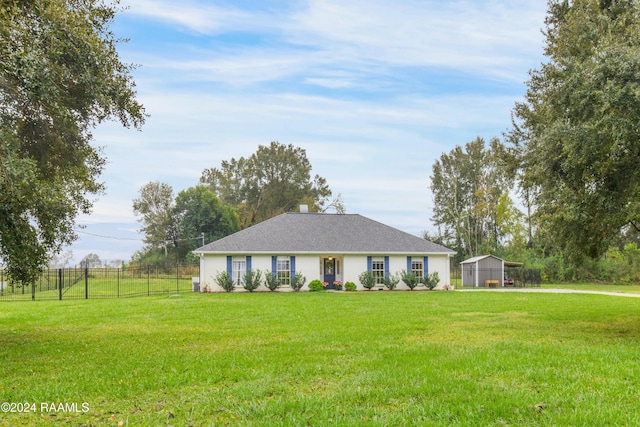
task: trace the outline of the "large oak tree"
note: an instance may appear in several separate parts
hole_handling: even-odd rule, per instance
[[[220,199],[223,203],[235,206],[240,214],[241,227],[244,228],[265,220],[282,213],[298,210],[299,204],[308,204],[311,211],[320,211],[326,208],[332,193],[325,179],[317,175],[311,177],[311,165],[303,148],[272,142],[269,146],[259,146],[258,150],[248,158],[240,157],[237,161],[234,157],[229,161],[223,161],[220,168],[211,168],[202,172],[201,183],[206,184]],[[345,211],[339,198],[330,203],[339,211]]]
[[[525,101],[517,104],[514,110],[514,128],[510,135],[514,151],[520,161],[523,186],[534,201],[539,224],[547,228],[557,247],[561,248],[576,262],[581,262],[585,256],[599,257],[627,226],[637,229],[640,224],[640,70],[640,4],[633,0],[554,0],[549,2],[546,24],[546,54],[548,61],[539,69],[531,71]]]
[[[104,187],[97,179],[106,162],[100,150],[92,145],[91,129],[105,120],[117,119],[125,126],[141,126],[145,119],[144,109],[136,100],[130,66],[122,63],[116,50],[117,40],[109,29],[118,5],[100,0],[10,0],[1,2],[0,12],[0,256],[7,265],[11,279],[28,283],[33,282],[49,256],[77,238],[72,228],[78,212],[89,213],[92,203],[88,196],[100,193]]]

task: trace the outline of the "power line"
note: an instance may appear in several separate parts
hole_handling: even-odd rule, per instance
[[[129,238],[110,236],[103,235],[91,233],[74,229],[75,232],[96,237],[112,239],[116,240],[137,241],[144,241],[143,239]]]
[[[78,229],[74,229],[75,232],[96,237],[111,239],[115,240],[134,241],[138,241],[145,242],[145,239],[128,238],[102,235],[79,230]],[[197,237],[177,239],[169,239],[164,241],[154,242],[148,242],[151,243],[156,243],[154,244],[163,243],[168,243],[185,241],[192,240],[204,240],[203,235]]]

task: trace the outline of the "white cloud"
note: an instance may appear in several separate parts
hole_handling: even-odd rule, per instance
[[[193,32],[204,34],[213,34],[231,30],[237,30],[256,25],[256,16],[236,8],[220,7],[215,5],[182,0],[178,2],[157,0],[130,0],[128,13],[164,22],[171,25],[175,25]]]
[[[358,80],[382,80],[393,75],[398,67],[435,67],[458,70],[470,75],[481,75],[518,82],[525,80],[532,58],[540,58],[542,36],[540,32],[545,10],[541,1],[513,2],[484,2],[456,1],[452,2],[357,0],[347,2],[336,0],[310,0],[306,6],[287,11],[268,12],[218,6],[202,2],[181,3],[145,0],[132,6],[131,12],[153,19],[177,24],[186,30],[209,35],[244,32],[265,38],[260,44],[222,46],[218,43],[198,47],[186,46],[175,60],[147,60],[148,66],[181,72],[180,78],[203,81],[217,81],[232,85],[247,85],[301,75],[302,81],[330,88],[358,86]],[[348,79],[336,77],[346,73],[350,75]]]
[[[544,7],[539,1],[521,2],[484,2],[456,1],[452,2],[420,1],[368,1],[311,0],[307,10],[301,11],[295,16],[291,41],[315,46],[326,54],[337,56],[348,62],[381,63],[390,66],[440,66],[448,68],[480,69],[497,76],[506,76],[515,72],[518,76],[522,76],[522,69],[513,69],[523,65],[523,56],[539,56],[539,48],[542,37],[539,32],[544,14]]]
[[[305,148],[315,173],[327,178],[334,194],[342,193],[349,213],[359,213],[415,234],[430,227],[431,203],[428,180],[434,160],[457,144],[464,144],[479,135],[489,139],[510,126],[510,111],[523,86],[529,68],[535,67],[541,58],[544,2],[531,0],[521,2],[406,0],[312,0],[285,8],[251,2],[196,1],[130,0],[131,8],[122,24],[157,31],[124,46],[123,60],[143,65],[134,72],[140,99],[151,116],[141,132],[120,129],[117,125],[103,125],[94,132],[97,145],[104,145],[108,161],[103,178],[107,185],[107,195],[100,197],[92,215],[79,220],[90,227],[113,227],[113,235],[140,228],[130,206],[142,185],[155,179],[171,184],[176,192],[196,184],[202,171],[232,157],[249,156],[262,144],[275,140]],[[82,245],[103,242],[83,235]]]
[[[136,222],[136,218],[133,213],[132,208],[132,199],[127,200],[119,198],[116,196],[106,196],[97,200],[93,205],[92,213],[89,216],[84,214],[79,216],[76,223],[81,226],[87,226],[92,224],[111,223],[123,223],[128,224]]]

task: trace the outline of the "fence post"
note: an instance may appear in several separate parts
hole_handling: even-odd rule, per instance
[[[180,294],[179,293],[179,265],[177,262],[176,267],[176,293]]]
[[[148,296],[150,296],[150,272],[151,268],[149,264],[147,267],[147,271],[148,287]]]
[[[63,284],[63,279],[64,277],[62,268],[59,268],[58,271],[58,280],[59,296],[59,300],[62,300],[63,296],[63,290],[62,292]]]
[[[88,299],[88,292],[89,282],[88,277],[89,271],[88,267],[85,267],[84,271],[85,273],[85,299]]]

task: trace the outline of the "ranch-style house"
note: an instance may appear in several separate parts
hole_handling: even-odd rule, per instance
[[[334,283],[354,282],[360,290],[364,290],[358,279],[361,272],[372,271],[378,284],[372,289],[383,289],[382,280],[387,274],[398,274],[403,270],[412,271],[422,278],[426,273],[439,272],[439,288],[450,283],[450,258],[455,251],[357,214],[302,213],[285,213],[210,243],[193,251],[200,259],[200,290],[223,291],[215,282],[216,275],[226,270],[234,280],[238,290],[242,290],[242,278],[246,271],[258,269],[264,273],[275,274],[280,280],[283,290],[289,289],[291,279],[298,271],[307,278],[303,290],[308,290],[308,283],[316,278],[325,283],[330,290]],[[409,289],[401,280],[396,289]],[[268,290],[264,284],[257,290]]]

